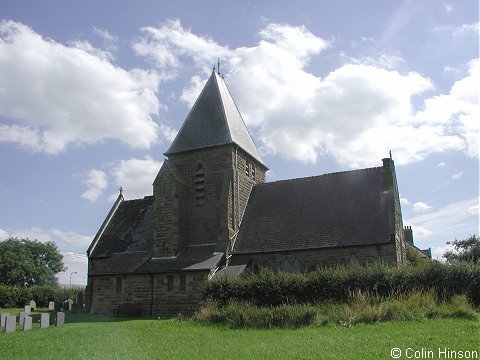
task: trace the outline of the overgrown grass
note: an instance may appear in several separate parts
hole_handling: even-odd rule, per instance
[[[461,350],[476,350],[480,352],[478,341],[480,330],[478,322],[461,319],[445,319],[398,322],[389,322],[370,325],[361,324],[348,328],[331,323],[321,327],[313,325],[294,329],[230,329],[220,325],[207,325],[189,320],[130,319],[67,313],[65,327],[35,328],[29,332],[0,333],[0,358],[13,359],[201,359],[382,359],[390,359],[391,348],[436,349],[440,347]]]
[[[325,325],[331,322],[349,327],[355,324],[363,323],[368,324],[390,321],[420,320],[432,318],[461,318],[471,320],[478,320],[479,315],[468,301],[465,295],[456,295],[448,299],[439,299],[433,291],[418,291],[405,294],[399,294],[386,298],[357,291],[351,295],[348,301],[344,303],[329,301],[313,305],[299,305],[285,304],[267,307],[257,306],[250,303],[232,301],[226,305],[222,305],[215,302],[208,302],[195,314],[194,319],[201,322],[207,322],[226,325],[235,328],[242,328],[246,327],[261,328],[281,327],[283,328],[304,326],[312,324]]]
[[[204,305],[195,315],[194,319],[201,322],[209,322],[219,324],[224,324],[234,328],[243,328],[247,327],[260,328],[270,328],[274,327],[289,328],[295,328],[312,324],[315,320],[317,312],[314,306],[300,305],[282,305],[271,307],[260,307],[252,305],[248,303],[237,303],[233,302],[223,307],[214,302],[210,302]]]

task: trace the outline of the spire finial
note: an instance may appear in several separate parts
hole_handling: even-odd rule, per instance
[[[392,152],[393,151],[389,150],[389,155],[391,161],[392,159]]]
[[[220,58],[217,58],[217,72],[219,76],[220,74]]]
[[[124,187],[120,186],[119,191],[121,196],[123,196],[123,188]]]

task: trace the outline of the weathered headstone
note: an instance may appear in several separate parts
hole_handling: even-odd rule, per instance
[[[14,332],[16,329],[16,316],[12,316],[8,315],[6,318],[5,328],[5,332]]]
[[[56,318],[56,326],[63,326],[65,322],[65,313],[63,312],[58,312]]]
[[[24,311],[22,312],[20,312],[19,317],[19,323],[20,327],[23,327],[24,320],[25,318],[28,314]]]
[[[72,299],[68,299],[64,301],[63,306],[63,310],[66,311],[71,311],[72,309],[72,304],[74,303]]]
[[[30,305],[26,305],[24,308],[24,312],[27,313],[28,316],[31,312],[31,307]]]
[[[26,316],[24,320],[23,327],[23,331],[31,330],[32,328],[32,317],[28,316]]]
[[[80,292],[76,294],[76,299],[75,303],[79,305],[83,305],[84,301],[84,296],[83,292]]]
[[[48,310],[54,310],[55,303],[52,301],[50,302],[49,303]]]
[[[36,304],[37,303],[33,300],[31,300],[29,304],[31,308],[31,310],[35,311],[37,307]]]
[[[40,323],[40,328],[48,328],[49,324],[50,314],[48,313],[43,313],[41,314]]]
[[[2,329],[6,329],[5,328],[6,317],[10,315],[9,313],[2,313],[0,316],[0,324]]]

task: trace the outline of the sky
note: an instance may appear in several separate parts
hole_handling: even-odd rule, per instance
[[[59,275],[59,283],[85,284],[87,276],[86,250],[122,188],[127,200],[152,194],[152,183],[163,162],[165,153],[219,58],[220,69],[267,167],[267,182],[382,165],[381,159],[393,152],[404,222],[413,228],[415,244],[421,248],[432,247],[433,257],[440,260],[448,241],[465,238],[470,234],[479,234],[479,5],[477,0],[331,1],[125,1],[0,1],[0,240],[16,236],[56,243],[69,270]]]

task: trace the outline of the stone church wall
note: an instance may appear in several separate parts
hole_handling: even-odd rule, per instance
[[[96,314],[123,316],[175,316],[179,314],[192,315],[201,303],[200,288],[207,279],[208,271],[198,272],[178,272],[150,274],[108,275],[91,277],[91,284],[94,294],[91,300],[90,312]]]

